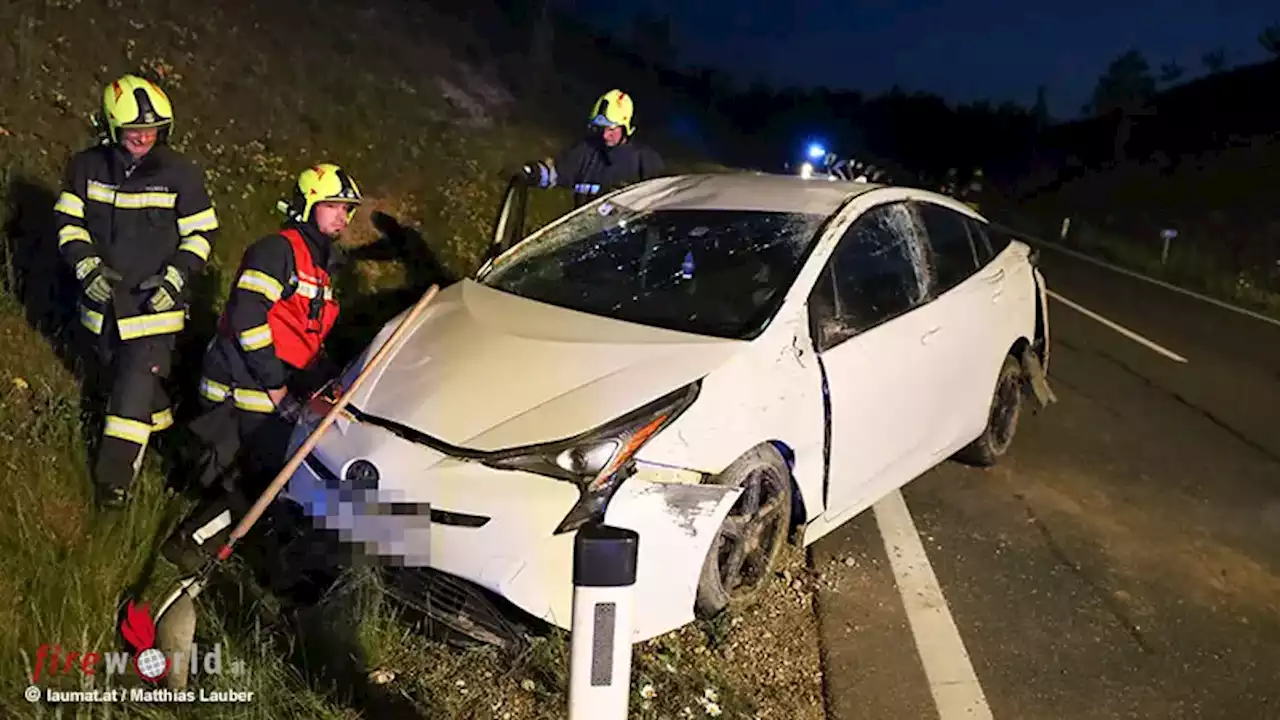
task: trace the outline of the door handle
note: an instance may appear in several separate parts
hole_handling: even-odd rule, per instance
[[[931,328],[922,335],[920,340],[922,344],[928,344],[933,336],[937,334],[942,328],[939,326]]]
[[[1005,272],[1003,267],[995,272],[988,275],[984,278],[988,283],[995,284],[1004,280]]]

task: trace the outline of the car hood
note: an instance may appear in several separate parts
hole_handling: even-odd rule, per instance
[[[648,327],[548,305],[463,280],[441,291],[408,332],[401,344],[351,399],[351,405],[365,414],[397,422],[450,444],[483,451],[561,439],[586,431],[708,374],[748,343],[707,337]],[[362,367],[373,349],[383,344],[404,314],[387,323],[356,367]]]

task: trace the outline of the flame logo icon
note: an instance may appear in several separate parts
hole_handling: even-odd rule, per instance
[[[136,608],[131,600],[126,609],[126,616],[121,625],[121,632],[126,641],[133,646],[136,652],[133,664],[140,677],[151,682],[157,681],[167,675],[170,668],[170,660],[159,650],[153,647],[156,633],[155,626],[150,616],[148,604],[143,604],[140,608]]]

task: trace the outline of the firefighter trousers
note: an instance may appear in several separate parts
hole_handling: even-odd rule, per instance
[[[191,423],[191,431],[203,444],[203,453],[196,472],[200,482],[206,489],[206,495],[196,508],[178,527],[166,543],[165,556],[185,571],[193,571],[228,538],[232,530],[287,461],[288,446],[294,422],[277,413],[248,410],[238,406],[231,396],[216,404],[206,397],[201,400],[202,414]]]
[[[105,387],[107,397],[104,425],[93,468],[93,478],[96,484],[103,487],[127,489],[135,478],[153,434],[173,425],[172,409],[165,385],[171,371],[176,338],[173,334],[144,337],[121,342],[115,334],[115,327],[109,327],[96,343],[99,382]]]

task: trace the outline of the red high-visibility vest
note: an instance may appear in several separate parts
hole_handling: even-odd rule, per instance
[[[334,298],[329,273],[316,265],[300,231],[291,228],[281,231],[282,236],[288,240],[293,251],[296,281],[293,294],[276,302],[267,313],[277,357],[286,364],[299,369],[306,368],[319,353],[325,339],[334,325],[339,313],[339,305]]]

